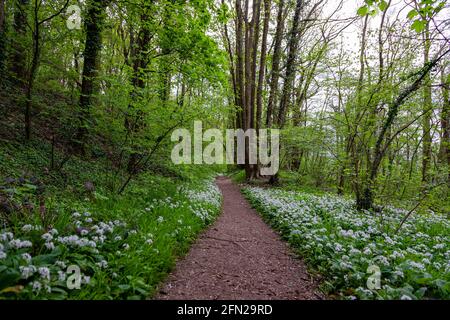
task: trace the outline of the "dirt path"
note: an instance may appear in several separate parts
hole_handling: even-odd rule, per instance
[[[317,285],[306,271],[306,267],[300,260],[296,259],[288,247],[271,228],[266,225],[261,218],[250,206],[240,193],[239,187],[233,184],[228,178],[218,178],[217,183],[223,194],[224,200],[223,213],[212,227],[201,236],[184,259],[178,262],[176,270],[172,273],[156,298],[166,300],[189,299],[194,300],[217,299],[244,299],[259,300],[282,299],[321,299],[322,295],[317,290]]]

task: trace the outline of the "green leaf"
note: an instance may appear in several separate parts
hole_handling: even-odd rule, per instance
[[[60,247],[58,245],[50,254],[46,254],[35,256],[32,260],[35,265],[48,264],[53,264],[62,253],[62,251]]]
[[[415,20],[413,24],[411,25],[411,29],[415,30],[418,33],[422,32],[425,28],[426,26],[426,22],[421,20]]]
[[[427,288],[426,287],[422,287],[417,290],[415,290],[417,291],[413,294],[420,299],[424,299],[422,298],[424,297],[427,290]]]
[[[8,269],[1,272],[0,275],[0,290],[10,287],[14,285],[19,281],[21,277],[20,273],[17,270],[9,268]]]
[[[381,11],[385,11],[388,7],[388,3],[384,0],[382,0],[379,4],[378,6]]]
[[[368,8],[367,6],[363,6],[359,8],[357,12],[358,15],[362,17],[366,16],[368,13]]]
[[[418,12],[414,9],[410,11],[407,16],[409,20],[410,19],[411,20],[415,18],[418,14]]]
[[[36,190],[37,188],[37,186],[32,184],[24,184],[23,186],[27,188],[32,190]]]

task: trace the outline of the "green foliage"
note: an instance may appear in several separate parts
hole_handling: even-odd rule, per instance
[[[46,192],[36,194],[42,182],[32,178],[10,178],[7,185],[0,189],[0,199],[7,195],[9,206],[14,209],[9,212],[7,218],[0,217],[4,226],[0,232],[0,297],[4,299],[144,299],[151,296],[159,284],[172,268],[177,257],[185,253],[200,231],[215,219],[221,208],[220,193],[211,181],[214,170],[177,168],[178,174],[184,176],[184,183],[174,179],[151,174],[143,174],[133,183],[124,195],[119,196],[101,187],[88,194],[75,187],[78,192],[69,192],[74,188],[68,186],[57,194],[49,191],[54,189],[49,185]],[[81,268],[82,285],[80,290],[68,290],[67,280],[70,275],[67,269],[71,264]],[[98,183],[105,173],[86,166],[88,176]],[[83,162],[78,160],[77,165],[80,175],[83,167]],[[18,157],[13,163],[21,164]],[[43,179],[47,184],[52,180]],[[33,169],[28,163],[28,169]]]
[[[443,0],[437,1],[422,0],[418,2],[418,8],[413,9],[409,11],[407,15],[408,19],[412,21],[411,28],[412,29],[419,33],[425,30],[426,24],[436,15],[443,10],[447,1]],[[384,12],[388,7],[388,2],[384,0],[365,0],[365,5],[361,6],[357,11],[358,15],[362,16],[371,15],[376,15],[377,9]]]

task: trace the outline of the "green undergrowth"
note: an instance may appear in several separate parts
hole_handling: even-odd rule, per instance
[[[303,192],[253,187],[247,187],[242,191],[251,203],[262,215],[303,257],[312,271],[319,273],[323,278],[322,289],[331,296],[335,296],[347,299],[450,299],[450,223],[447,216],[430,212],[426,214],[415,213],[405,220],[410,212],[387,205],[381,213],[357,212],[353,200],[331,194],[317,195]]]
[[[116,187],[123,182],[111,168],[106,161],[88,161],[73,157],[66,161],[63,168],[49,169],[49,153],[51,146],[42,143],[23,146],[3,145],[0,151],[0,299],[145,299],[153,296],[157,288],[173,268],[177,258],[185,254],[200,232],[216,218],[221,208],[221,195],[214,183],[216,172],[213,168],[197,167],[174,167],[167,164],[161,174],[143,173],[134,179],[122,195],[118,195]],[[55,154],[56,162],[64,160],[64,154]]]

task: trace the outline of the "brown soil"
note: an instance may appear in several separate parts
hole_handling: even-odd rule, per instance
[[[162,288],[156,298],[163,300],[178,300],[182,299],[197,300],[238,300],[242,299],[255,300],[263,300],[286,299],[292,300],[305,299],[323,299],[324,297],[317,289],[317,282],[309,275],[303,262],[292,253],[285,242],[280,239],[279,235],[266,225],[258,214],[250,206],[240,193],[240,189],[227,178],[218,178],[217,183],[223,194],[224,199],[223,212],[214,225],[201,236],[184,259],[178,262],[176,269],[169,277],[166,283]]]

